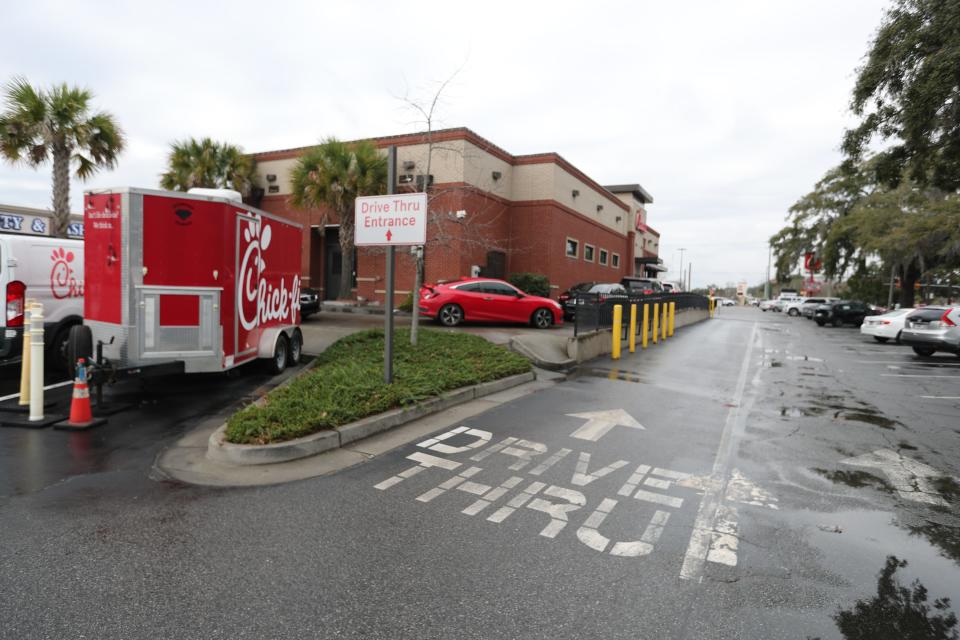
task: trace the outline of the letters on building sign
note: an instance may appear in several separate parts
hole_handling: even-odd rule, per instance
[[[0,231],[4,231],[34,235],[40,235],[47,236],[51,235],[50,220],[45,217],[7,213],[0,213]],[[67,228],[67,237],[82,238],[84,234],[84,226],[82,222],[70,222]]]

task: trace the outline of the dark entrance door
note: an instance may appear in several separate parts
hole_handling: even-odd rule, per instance
[[[506,262],[506,253],[499,251],[488,251],[487,256],[486,264],[481,270],[481,276],[491,278],[504,279],[506,274],[505,264]]]
[[[339,287],[342,268],[342,254],[339,242],[339,227],[326,227],[324,234],[324,296],[324,300],[336,300],[340,295]]]

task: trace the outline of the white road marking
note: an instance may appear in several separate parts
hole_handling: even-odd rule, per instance
[[[960,375],[947,375],[925,374],[879,374],[883,377],[899,377],[922,378],[950,378],[960,380]]]
[[[539,465],[528,472],[532,475],[539,476],[567,455],[572,452],[570,449],[562,448]]]
[[[609,410],[570,414],[565,415],[584,419],[588,421],[572,433],[570,437],[596,442],[617,425],[640,430],[646,430],[643,426],[622,409]]]
[[[642,464],[637,467],[635,471],[621,488],[618,492],[618,495],[625,496],[629,496],[634,492],[641,481],[650,469],[649,465]]]
[[[542,494],[565,500],[567,504],[562,504],[551,502],[539,497],[532,499],[525,507],[546,513],[551,517],[551,522],[541,530],[540,535],[549,538],[553,538],[562,531],[568,522],[567,513],[578,509],[586,504],[586,499],[584,495],[577,491],[551,485]]]
[[[473,516],[478,514],[504,495],[510,490],[522,482],[523,478],[518,476],[513,476],[501,484],[501,485],[485,494],[479,499],[461,511],[466,515]]]
[[[496,523],[500,523],[519,508],[523,506],[536,494],[547,486],[544,482],[533,482],[524,489],[523,491],[508,502],[507,506],[500,508],[488,517],[487,520]]]
[[[475,495],[482,495],[491,489],[491,487],[474,483],[468,483],[471,487],[461,486],[471,477],[482,470],[478,467],[471,467],[464,470],[459,474],[449,479],[442,483],[437,487],[430,490],[415,499],[421,502],[429,502],[440,495],[453,488],[459,488]]]
[[[769,508],[774,510],[778,510],[777,498],[745,477],[738,469],[734,469],[728,484],[726,494],[726,499],[744,504]]]
[[[448,455],[462,453],[488,444],[492,437],[492,433],[485,431],[461,426],[452,430],[420,443],[417,446]],[[463,446],[450,446],[441,442],[461,433],[478,438],[474,442]]]
[[[419,463],[417,466],[409,468],[398,474],[389,478],[374,486],[374,488],[381,490],[385,490],[412,476],[417,474],[427,468],[433,467],[437,467],[452,471],[460,467],[461,463],[448,460],[420,452],[416,452],[406,457],[409,459]]]
[[[589,474],[588,470],[591,454],[585,452],[581,452],[576,467],[576,471],[573,476],[572,483],[578,486],[585,486],[596,480],[605,476],[612,472],[624,467],[629,463],[625,460],[618,460]]]
[[[941,399],[956,400],[960,400],[960,396],[937,396],[921,395],[920,398],[929,399]]]
[[[899,495],[908,500],[941,506],[949,506],[948,502],[942,498],[931,484],[929,479],[945,475],[934,468],[915,460],[903,456],[895,451],[887,449],[880,449],[868,454],[841,460],[842,464],[878,469],[887,475]]]
[[[49,390],[63,387],[65,386],[74,384],[74,380],[69,380],[58,383],[55,383],[44,387],[44,390]],[[0,397],[0,402],[2,402],[20,397],[19,393],[9,395]]]
[[[543,444],[513,437],[509,437],[479,452],[471,457],[471,461],[480,461],[494,453],[499,453],[518,458],[518,461],[510,465],[509,469],[515,471],[521,470],[530,463],[535,456],[544,455],[547,451],[547,447]]]
[[[736,567],[738,559],[737,552],[738,547],[737,526],[738,516],[736,508],[728,505],[721,505],[718,511],[711,537],[710,546],[707,556],[707,561]]]
[[[680,508],[683,503],[683,499],[675,497],[647,491],[639,488],[634,494],[634,498],[657,504],[668,506],[674,508]]]
[[[735,428],[742,429],[746,413],[743,406],[748,373],[753,352],[757,345],[757,323],[754,322],[748,341],[734,393],[724,426],[709,482],[695,520],[694,527],[683,562],[680,574],[681,579],[694,580],[702,580],[702,575],[713,541],[713,535],[719,515],[726,483],[726,477],[732,453]]]

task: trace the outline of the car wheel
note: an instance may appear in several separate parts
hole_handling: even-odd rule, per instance
[[[765,313],[767,310],[768,309],[761,309],[761,311]]]
[[[799,311],[796,309],[791,309],[788,313],[788,315],[792,317],[796,317],[800,315]]]
[[[931,347],[921,346],[913,346],[912,348],[915,353],[920,356],[926,357],[931,356],[935,353],[935,349]]]
[[[549,328],[553,323],[553,316],[549,309],[541,308],[535,311],[532,316],[531,322],[536,328],[543,329]]]
[[[288,357],[287,361],[288,365],[293,366],[299,364],[302,356],[302,351],[303,339],[301,330],[296,328],[290,341]]]
[[[898,332],[895,338],[895,343],[899,345],[900,343],[901,345],[901,337],[902,331],[898,331]]]
[[[275,375],[282,373],[286,368],[288,360],[289,348],[289,340],[282,332],[278,337],[275,343],[274,353],[269,363],[268,370]]]
[[[446,304],[439,310],[438,317],[441,324],[448,327],[454,327],[460,324],[463,320],[463,310],[459,305],[453,304]]]
[[[822,327],[826,324],[824,320],[820,319],[816,319],[816,322],[818,326]]]
[[[884,337],[876,336],[874,336],[874,339],[878,342],[883,344],[888,342],[888,338]]]
[[[836,318],[832,320],[832,326],[835,327],[839,327],[842,325],[842,321],[840,318]]]

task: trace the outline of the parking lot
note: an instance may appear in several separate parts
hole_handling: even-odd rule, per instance
[[[147,390],[153,423],[128,419],[85,435],[0,429],[0,511],[7,541],[0,552],[0,598],[9,605],[0,637],[48,637],[114,635],[137,637],[400,637],[488,638],[580,638],[601,627],[608,638],[838,638],[834,615],[850,610],[866,625],[878,597],[878,575],[891,556],[908,562],[894,576],[902,585],[918,579],[933,598],[960,599],[960,520],[957,516],[960,357],[917,358],[907,347],[877,344],[853,328],[818,327],[812,322],[748,308],[723,308],[715,319],[679,329],[673,339],[615,361],[605,357],[584,364],[568,379],[531,394],[517,394],[493,408],[335,474],[283,485],[238,489],[203,488],[151,478],[154,455],[207,413],[222,410],[225,395],[243,396],[268,380],[254,376],[170,383]]]

